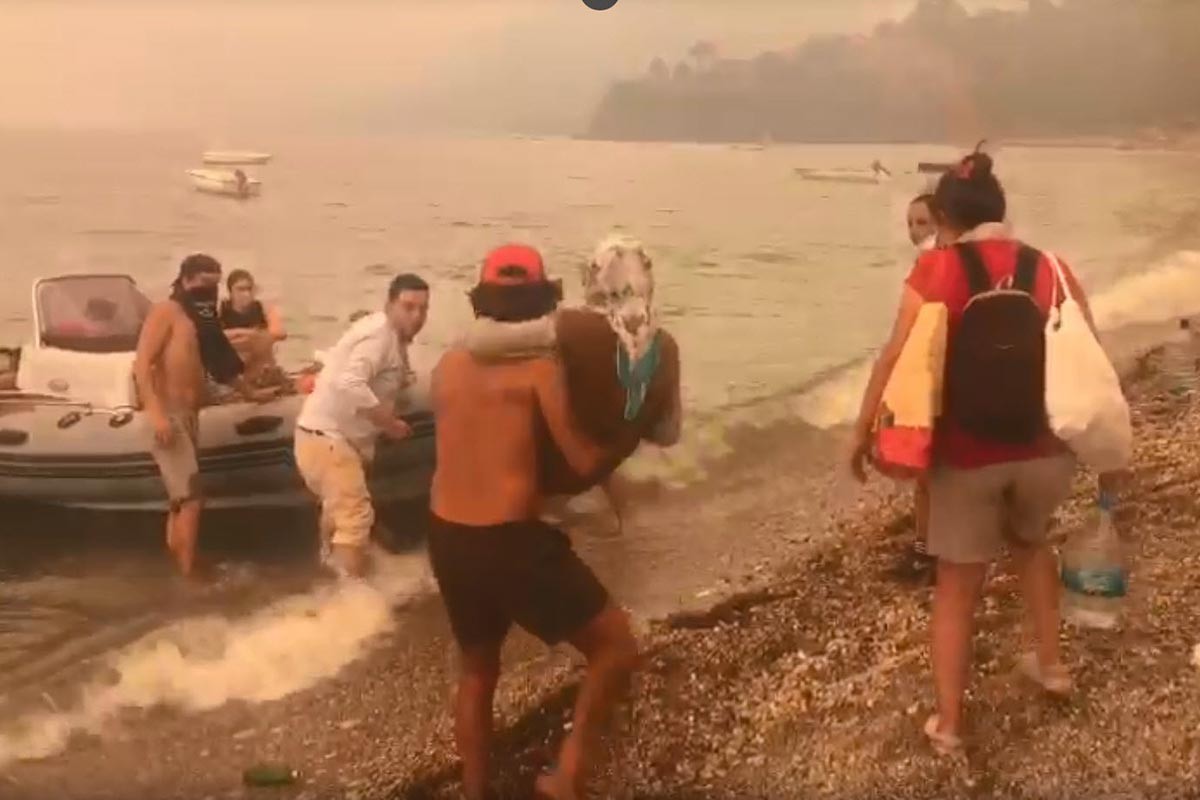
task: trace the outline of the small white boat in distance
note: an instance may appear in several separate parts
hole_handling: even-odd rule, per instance
[[[203,192],[243,198],[258,196],[261,192],[261,184],[259,180],[250,178],[240,170],[218,170],[194,169],[187,172],[197,190]]]
[[[878,184],[890,179],[892,174],[877,160],[867,169],[838,168],[816,169],[797,167],[794,172],[802,178],[807,180],[864,184]]]
[[[202,160],[204,164],[215,165],[259,165],[268,163],[272,159],[272,154],[249,151],[209,151],[202,154]]]

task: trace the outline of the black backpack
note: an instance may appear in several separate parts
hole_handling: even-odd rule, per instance
[[[1032,295],[1041,253],[1021,243],[1011,286],[995,287],[978,251],[970,242],[954,245],[967,279],[971,295],[953,340],[949,343],[946,382],[946,411],[962,430],[982,440],[1007,444],[1031,444],[1048,429],[1045,402],[1045,319]]]

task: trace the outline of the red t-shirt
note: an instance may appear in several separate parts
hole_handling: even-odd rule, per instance
[[[1065,446],[1049,432],[1031,445],[1013,445],[983,441],[962,430],[951,420],[943,403],[943,414],[934,431],[934,451],[936,462],[957,468],[968,469],[1002,463],[1040,458],[1060,453]],[[925,301],[945,303],[949,313],[948,335],[952,343],[970,295],[966,274],[954,249],[950,247],[929,251],[920,255],[906,281]],[[1019,241],[1010,239],[986,239],[971,243],[979,253],[995,286],[1014,274]],[[1053,296],[1062,297],[1061,289],[1055,290],[1054,268],[1043,253],[1035,279],[1033,297],[1045,317],[1049,312]],[[1064,275],[1075,297],[1082,297],[1078,283],[1068,266],[1060,260]]]

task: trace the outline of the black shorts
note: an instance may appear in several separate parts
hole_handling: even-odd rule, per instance
[[[556,644],[578,632],[604,609],[610,596],[587,565],[575,554],[565,533],[539,520],[534,520],[479,527],[451,523],[431,514],[428,538],[429,555],[455,637],[461,647],[497,644],[503,640],[513,622],[548,644]]]

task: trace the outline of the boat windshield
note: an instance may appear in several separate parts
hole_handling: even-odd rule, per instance
[[[35,298],[40,326],[39,334],[41,345],[80,352],[103,353],[131,352],[136,350],[138,336],[151,304],[128,276],[107,275],[59,277],[38,284]]]

